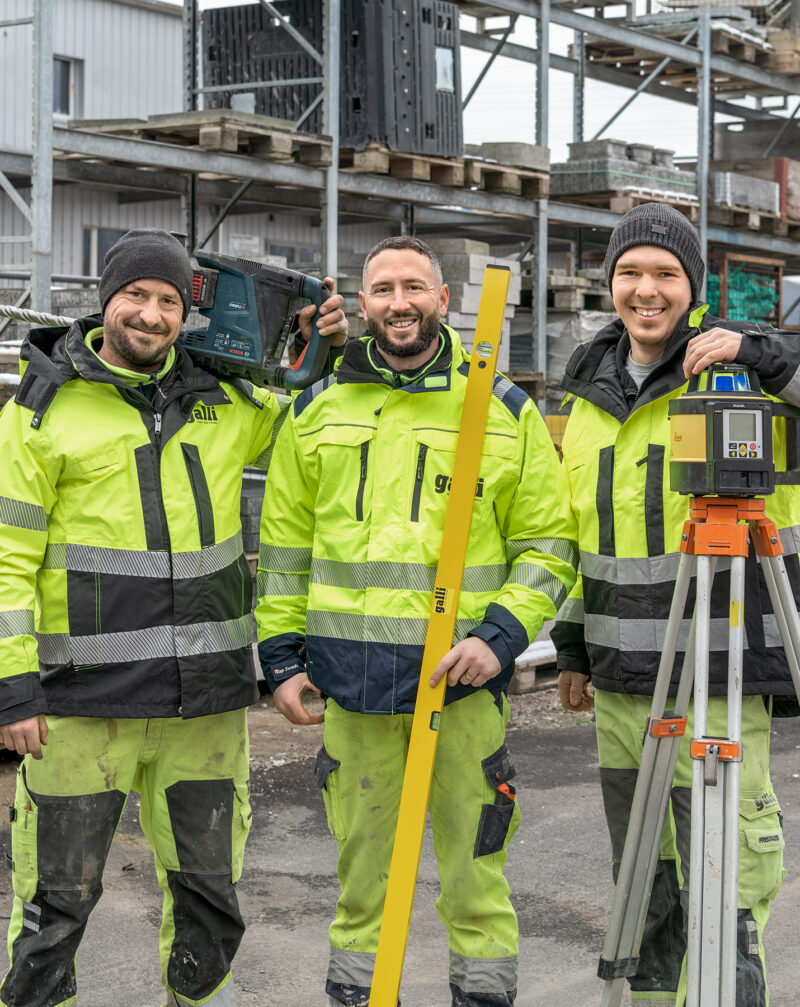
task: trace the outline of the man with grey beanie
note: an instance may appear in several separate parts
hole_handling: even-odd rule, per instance
[[[574,402],[563,439],[563,457],[579,529],[580,571],[576,586],[560,611],[552,635],[558,651],[559,693],[567,710],[595,709],[602,793],[617,877],[678,563],[683,522],[689,517],[689,498],[670,490],[668,403],[685,390],[688,378],[715,362],[735,361],[754,368],[765,392],[800,405],[800,349],[796,340],[786,341],[767,327],[711,317],[700,298],[705,270],[696,231],[681,212],[651,201],[624,214],[612,232],[604,264],[617,316],[568,361],[563,386]],[[743,698],[736,1007],[767,1007],[767,992],[762,934],[783,876],[780,808],[769,777],[770,716],[797,712],[793,686],[759,564],[753,554],[747,560],[745,603],[746,635],[743,675]],[[692,707],[678,760],[636,975],[629,980],[635,1007],[663,1007],[685,1001],[686,918],[690,829]],[[726,736],[729,570],[720,562],[713,585],[708,734]],[[796,597],[800,598],[799,536],[800,489],[781,485],[770,499],[770,514],[779,526],[787,569]],[[672,673],[673,696],[684,655],[679,652]]]
[[[10,967],[0,986],[3,1007],[65,1007],[76,1002],[75,955],[90,914],[100,896],[104,864],[130,790],[140,793],[140,825],[153,848],[163,903],[160,937],[161,977],[169,1007],[236,1004],[230,969],[244,930],[236,892],[249,825],[247,708],[258,696],[253,650],[252,582],[242,548],[240,501],[242,467],[267,464],[285,410],[274,394],[242,380],[222,379],[196,365],[177,339],[191,304],[192,266],[182,242],[162,230],[133,230],[109,250],[100,284],[102,315],[78,320],[68,329],[32,330],[21,351],[26,366],[17,394],[0,415],[0,723],[1,744],[24,756],[11,815],[13,904],[8,935]],[[332,295],[321,307],[320,332],[338,341],[347,336],[340,295]],[[95,1002],[122,1003],[124,990],[94,994]],[[301,330],[310,330],[312,307],[301,312]]]

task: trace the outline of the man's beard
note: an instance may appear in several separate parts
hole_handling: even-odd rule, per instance
[[[412,314],[408,313],[400,316],[392,316],[392,320],[398,320],[402,318],[413,318],[419,321],[418,334],[414,341],[400,343],[396,343],[389,334],[384,324],[371,316],[367,320],[369,334],[374,338],[378,348],[382,353],[401,358],[408,358],[413,357],[427,350],[438,335],[440,320],[437,313],[432,312],[424,316],[417,312]]]
[[[144,346],[139,346],[128,332],[125,323],[122,327],[104,324],[104,339],[108,340],[118,356],[134,367],[157,368],[161,366],[166,359],[170,347],[161,345],[151,348]],[[148,331],[154,334],[168,336],[170,330],[161,327],[150,329],[140,326],[142,331]]]

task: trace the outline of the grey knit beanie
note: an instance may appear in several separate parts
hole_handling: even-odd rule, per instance
[[[648,202],[634,207],[622,217],[612,231],[604,262],[607,285],[611,288],[611,282],[616,264],[622,254],[632,248],[645,245],[661,247],[675,255],[682,264],[690,282],[693,302],[698,299],[705,273],[705,265],[702,259],[698,234],[684,215],[667,204]]]
[[[177,289],[183,304],[183,319],[185,320],[191,307],[192,293],[193,269],[187,252],[180,240],[168,232],[157,229],[130,230],[116,242],[105,255],[104,267],[99,286],[101,310],[104,314],[108,302],[114,294],[129,283],[142,279],[159,279],[171,284]]]

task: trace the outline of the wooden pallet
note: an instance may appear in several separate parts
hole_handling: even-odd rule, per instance
[[[609,40],[587,36],[585,43],[586,59],[594,63],[611,66],[640,78],[650,72],[662,61],[660,56],[638,47]],[[716,25],[712,23],[712,52],[730,56],[740,62],[769,68],[775,55],[756,39],[743,38],[735,33],[726,31],[724,25]],[[692,65],[672,60],[659,75],[658,82],[685,89],[696,90],[697,82],[697,69]],[[712,89],[717,93],[732,96],[762,92],[764,88],[724,75],[717,75],[712,70]],[[658,30],[648,25],[645,30],[661,38],[682,41],[689,23]]]
[[[696,222],[699,210],[698,199],[693,195],[686,196],[627,190],[616,190],[601,192],[558,195],[558,201],[568,203],[575,203],[603,208],[622,214],[636,206],[646,202],[658,202],[667,204],[682,212],[691,222]]]
[[[547,198],[549,194],[549,173],[500,164],[490,161],[466,158],[464,162],[465,172],[464,186],[496,194],[518,196],[527,199]]]
[[[709,223],[720,226],[756,230],[777,236],[786,237],[789,231],[789,222],[774,214],[746,207],[736,206],[709,206]]]
[[[271,161],[293,161],[296,153],[300,162],[324,167],[331,163],[330,138],[295,130],[293,122],[261,115],[226,109],[218,109],[149,116],[147,120],[135,119],[113,120],[72,120],[69,127],[95,132],[132,137],[181,146],[197,147],[207,151],[242,154]]]
[[[347,149],[340,150],[340,170],[356,173],[384,174],[400,179],[430,182],[439,185],[459,187],[464,186],[464,161],[460,158],[445,158],[427,155],[392,151],[385,144],[369,143],[363,150]]]

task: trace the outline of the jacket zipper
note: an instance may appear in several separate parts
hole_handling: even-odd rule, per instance
[[[410,520],[413,522],[418,522],[421,496],[423,484],[426,458],[428,447],[426,444],[420,444],[419,448],[415,480],[412,499]]]
[[[363,521],[363,500],[367,475],[367,464],[369,449],[369,441],[364,441],[361,446],[360,459],[360,476],[355,505],[356,513],[356,520]]]

